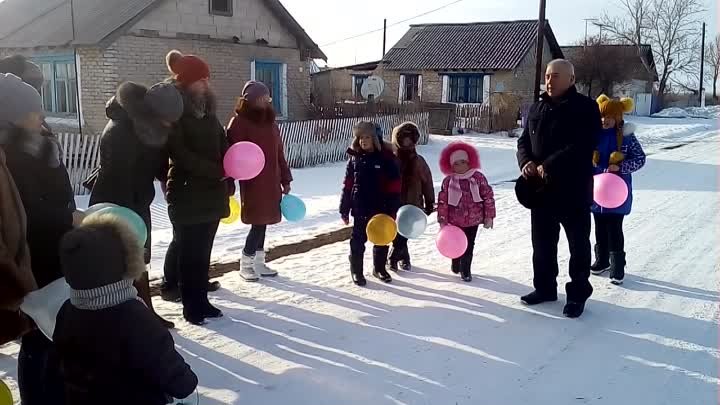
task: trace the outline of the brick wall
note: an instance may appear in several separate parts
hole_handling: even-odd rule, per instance
[[[218,117],[224,124],[228,121],[245,82],[251,78],[251,61],[256,59],[282,62],[287,64],[287,92],[289,119],[303,119],[309,102],[310,86],[310,78],[306,63],[300,60],[299,50],[283,48],[235,44],[217,41],[131,36],[123,36],[106,50],[90,49],[81,49],[81,70],[82,98],[85,120],[88,128],[96,132],[101,131],[106,122],[104,108],[106,101],[113,95],[120,82],[133,81],[149,86],[168,77],[169,73],[165,64],[165,56],[170,49],[178,49],[185,53],[195,54],[205,59],[211,67],[211,84],[218,96]]]

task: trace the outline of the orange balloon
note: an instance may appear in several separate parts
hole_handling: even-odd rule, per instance
[[[380,214],[373,217],[368,223],[366,231],[367,232],[368,240],[376,246],[386,246],[391,244],[397,236],[397,224],[393,218],[384,214]]]

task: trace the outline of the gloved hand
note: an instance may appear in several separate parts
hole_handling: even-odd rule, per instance
[[[485,229],[492,229],[494,225],[494,220],[491,218],[487,218],[484,220],[484,224],[483,224]]]

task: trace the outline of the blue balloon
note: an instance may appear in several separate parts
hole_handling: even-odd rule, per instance
[[[399,209],[397,216],[398,233],[403,236],[409,239],[415,239],[420,237],[425,232],[427,225],[427,215],[418,207],[411,205],[405,205]]]
[[[300,221],[305,217],[306,213],[306,207],[302,200],[295,196],[287,194],[283,196],[281,203],[281,210],[282,214],[286,220],[292,222],[296,222]]]
[[[119,207],[119,205],[111,203],[99,203],[91,206],[86,210],[84,212],[85,215],[88,216],[93,214],[101,210],[112,207]]]
[[[91,215],[113,215],[118,217],[128,224],[135,234],[136,235],[141,246],[144,246],[147,240],[147,227],[143,219],[136,213],[134,211],[124,207],[116,206],[114,207],[107,207],[96,212]]]

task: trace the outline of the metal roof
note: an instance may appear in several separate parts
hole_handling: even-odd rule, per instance
[[[154,6],[158,5],[163,0],[5,0],[0,3],[0,48],[20,48],[94,45],[99,43],[121,28],[129,26],[131,21],[141,18]],[[261,0],[299,40],[313,58],[328,59],[325,55],[303,29],[278,0]],[[71,14],[71,8],[74,13],[74,20]]]
[[[434,24],[412,25],[410,29],[384,57],[386,68],[390,70],[514,70],[530,50],[535,48],[538,24],[536,20],[525,20],[523,21],[488,22],[457,24]],[[546,37],[555,58],[563,56],[548,22],[546,28]]]

